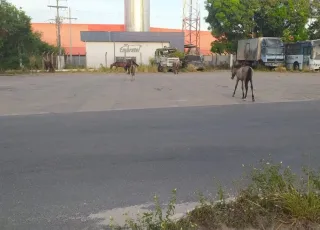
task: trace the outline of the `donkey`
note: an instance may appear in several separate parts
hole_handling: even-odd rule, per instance
[[[52,60],[43,57],[44,65],[46,71],[49,72],[53,72],[51,73],[55,72],[55,70],[51,61]]]
[[[111,68],[116,67],[116,69],[119,67],[121,67],[125,69],[125,71],[127,71],[126,67],[127,63],[123,61],[117,61],[115,62],[110,65],[110,69],[113,69]]]
[[[253,85],[252,81],[253,75],[253,69],[249,66],[242,66],[237,68],[232,67],[231,72],[232,74],[231,79],[233,80],[236,75],[237,78],[235,88],[232,97],[236,96],[235,95],[235,94],[238,84],[239,81],[241,81],[242,85],[242,99],[246,99],[247,97],[248,86],[249,80],[251,84],[252,98],[253,103],[255,100],[253,90]],[[244,85],[242,84],[246,84],[245,85],[246,92],[244,94]]]
[[[173,72],[174,74],[178,74],[179,73],[180,65],[181,65],[180,60],[177,60],[173,62]]]
[[[131,81],[134,81],[135,79],[135,77],[136,67],[140,66],[133,60],[131,59],[129,60],[127,60],[127,66],[126,64],[127,69],[127,73],[130,74],[131,74],[132,78],[131,76]]]

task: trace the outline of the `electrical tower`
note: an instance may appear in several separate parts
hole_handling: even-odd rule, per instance
[[[200,55],[200,1],[198,0],[183,0],[183,22],[182,29],[185,34],[185,47],[190,49],[194,47],[195,49],[196,54]]]

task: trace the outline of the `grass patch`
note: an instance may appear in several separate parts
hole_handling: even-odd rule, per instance
[[[197,67],[192,64],[188,64],[186,68],[186,72],[197,72]]]
[[[157,73],[158,71],[157,65],[153,64],[149,65],[139,65],[139,67],[137,69],[138,72],[149,73]]]
[[[287,68],[284,66],[277,66],[274,70],[277,72],[287,72]]]
[[[129,229],[136,230],[148,229],[153,230],[178,230],[183,229],[190,230],[217,229],[320,229],[320,172],[313,171],[304,168],[300,177],[294,174],[289,167],[284,167],[282,163],[274,163],[270,161],[262,161],[256,166],[250,166],[249,170],[246,174],[245,179],[247,185],[240,189],[235,199],[229,200],[221,186],[218,188],[218,201],[206,199],[202,195],[198,206],[182,218],[178,219],[172,218],[175,212],[176,196],[177,191],[173,189],[171,198],[166,211],[162,210],[157,196],[154,197],[155,209],[154,211],[145,212],[139,215],[134,219],[128,217],[124,226],[117,225],[111,217],[110,227],[115,230]]]
[[[109,69],[111,68],[106,67],[101,64],[98,68],[91,68],[79,67],[73,68],[72,66],[68,66],[62,71],[56,70],[56,73],[89,73],[108,73],[106,74],[113,73],[125,73],[125,69],[121,67]],[[263,72],[291,72],[310,73],[314,73],[315,71],[310,70],[306,68],[299,71],[287,70],[284,66],[280,66],[273,69],[270,69],[264,66],[260,65],[253,70],[258,72],[262,71]],[[0,75],[15,75],[24,74],[45,73],[49,73],[44,70],[32,70],[25,68],[18,70],[12,70],[0,71]],[[155,65],[151,59],[150,62],[152,64],[146,65],[140,65],[137,69],[137,73],[158,73],[158,69],[156,63]],[[226,70],[230,70],[229,64],[225,64],[217,66],[206,65],[204,70],[200,72],[210,72]],[[192,73],[199,72],[196,67],[190,63],[186,68],[181,68],[179,72],[190,72]],[[164,71],[165,74],[168,71]]]

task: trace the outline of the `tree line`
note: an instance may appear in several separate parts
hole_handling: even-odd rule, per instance
[[[57,48],[41,40],[41,34],[37,32],[33,32],[31,26],[31,18],[25,14],[25,13],[20,7],[19,9],[15,6],[5,0],[2,0],[0,4],[0,70],[13,69],[18,69],[22,67],[22,66],[28,68],[35,66],[41,67],[42,59],[42,52],[58,52]]]
[[[206,0],[205,5],[208,15],[206,19],[213,36],[218,39],[213,42],[211,51],[215,53],[232,53],[236,51],[238,40],[255,37],[281,37],[284,42],[290,42],[301,41],[311,39],[320,39],[320,0]]]

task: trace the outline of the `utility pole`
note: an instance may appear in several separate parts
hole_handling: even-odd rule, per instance
[[[60,6],[59,3],[60,0],[56,0],[56,5],[48,5],[48,7],[52,8],[56,8],[56,18],[55,18],[57,30],[57,44],[59,51],[59,63],[58,68],[60,68],[61,64],[61,57],[62,53],[61,42],[61,24],[60,9],[65,9],[69,7],[65,6]]]
[[[69,6],[69,15],[68,17],[64,17],[64,19],[68,19],[69,21],[69,26],[70,40],[69,55],[70,61],[71,63],[69,64],[72,64],[72,20],[77,20],[77,18],[72,18],[71,15],[71,9]]]

